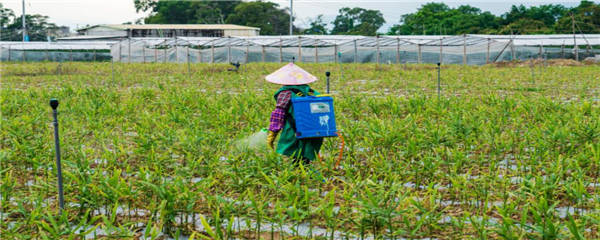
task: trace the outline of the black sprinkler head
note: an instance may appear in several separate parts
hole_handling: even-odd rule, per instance
[[[439,62],[438,61],[437,66],[440,66],[442,64]]]
[[[59,103],[59,101],[57,99],[53,98],[51,99],[50,100],[50,107],[51,105],[52,109],[56,109],[58,107]]]
[[[324,74],[328,77],[329,77],[331,73],[328,71]]]

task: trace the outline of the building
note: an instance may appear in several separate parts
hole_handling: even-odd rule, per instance
[[[90,36],[95,36],[103,38],[143,37],[172,37],[176,36],[185,37],[217,37],[250,36],[258,36],[260,30],[259,28],[228,24],[144,24],[140,25],[132,24],[110,24],[106,25],[98,25],[87,27],[77,30],[78,35],[92,37]]]

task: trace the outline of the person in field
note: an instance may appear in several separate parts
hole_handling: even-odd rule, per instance
[[[295,121],[291,101],[292,98],[306,96],[315,96],[320,94],[308,86],[309,83],[315,82],[317,78],[296,65],[290,63],[275,72],[267,76],[266,81],[283,86],[273,95],[276,101],[275,108],[271,113],[267,144],[278,153],[293,158],[297,164],[301,161],[305,164],[309,164],[311,161],[316,159],[323,142],[323,138],[312,138],[300,139],[296,138]],[[280,134],[279,140],[275,148],[275,140],[278,134]]]

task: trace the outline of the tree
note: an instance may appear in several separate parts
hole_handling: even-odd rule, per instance
[[[22,25],[22,17],[16,17],[11,9],[5,8],[0,2],[0,41],[21,41],[23,32]],[[27,31],[30,41],[46,41],[48,36],[55,35],[55,32],[59,29],[56,24],[47,22],[49,17],[36,14],[34,15],[25,15],[27,26]]]
[[[261,35],[287,35],[289,32],[289,15],[287,10],[278,8],[278,4],[271,2],[253,1],[255,2],[243,2],[236,6],[233,13],[228,16],[226,22],[232,24],[237,24],[261,28]]]
[[[401,16],[400,24],[392,26],[388,34],[408,35],[413,34],[425,34],[429,35],[444,34],[451,34],[449,35],[472,33],[488,33],[499,26],[499,18],[488,12],[483,12],[478,8],[467,5],[463,5],[456,8],[451,8],[443,3],[428,3],[421,6],[416,13],[405,14]]]
[[[322,20],[323,15],[318,15],[317,18],[311,20],[310,23],[310,28],[307,29],[303,31],[303,34],[320,35],[326,35],[328,31],[327,30],[327,24]]]
[[[58,30],[58,26],[56,24],[48,22],[49,17],[37,14],[33,15],[27,15],[26,13],[25,18],[27,25],[27,33],[30,41],[46,41],[48,36]],[[17,41],[22,40],[22,19],[23,18],[19,17],[14,19],[13,23],[8,26],[9,31],[10,29],[19,34],[13,35],[9,35],[10,38],[9,41]]]
[[[233,11],[237,5],[242,2],[240,0],[224,1],[175,1],[141,0],[134,0],[134,4],[137,12],[141,12],[150,11],[150,15],[144,19],[144,22],[150,24],[154,23],[158,24],[223,24],[228,16],[233,13]]]
[[[574,8],[569,10],[567,14],[566,14],[556,22],[555,27],[556,31],[560,33],[572,33],[572,25],[573,19],[575,20],[576,32],[579,33],[600,33],[600,4],[595,4],[589,1],[581,1],[580,5]]]
[[[334,27],[331,34],[335,34],[360,35],[372,36],[376,35],[377,31],[385,22],[385,20],[381,12],[377,10],[369,10],[357,7],[352,9],[346,7],[340,9],[338,15],[333,22]]]
[[[17,35],[17,33],[13,30],[9,30],[8,27],[9,25],[13,20],[15,16],[13,11],[11,9],[5,8],[3,6],[1,2],[0,4],[0,40],[5,40],[9,39],[9,35]]]

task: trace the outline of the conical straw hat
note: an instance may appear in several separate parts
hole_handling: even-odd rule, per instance
[[[266,77],[266,80],[269,82],[282,85],[301,85],[310,83],[315,82],[317,78],[301,68],[292,63],[289,63]]]

